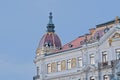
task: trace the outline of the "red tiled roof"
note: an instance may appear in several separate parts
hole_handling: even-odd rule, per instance
[[[82,46],[81,42],[81,40],[84,44],[85,38],[87,38],[88,42],[91,38],[92,36],[95,40],[96,39],[96,35],[98,32],[101,38],[105,33],[104,34],[104,29],[107,27],[99,27],[99,29],[97,28],[94,30],[92,34],[87,34],[83,36],[81,36],[72,41],[68,43],[63,46],[62,47],[60,50],[55,50],[55,52],[59,52],[72,49]],[[87,37],[85,37],[85,36],[86,36]]]

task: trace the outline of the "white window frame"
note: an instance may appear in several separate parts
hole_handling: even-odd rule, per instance
[[[61,61],[57,62],[57,71],[60,72],[61,70]]]
[[[103,52],[102,53],[102,62],[107,62],[108,60],[108,53],[109,52],[105,51]]]
[[[90,54],[90,64],[95,64],[95,55],[94,54]]]
[[[78,57],[78,67],[82,67],[83,65],[83,61],[82,57]]]
[[[116,59],[119,59],[120,52],[120,48],[116,49]]]
[[[68,59],[67,62],[67,69],[71,69],[71,59]]]

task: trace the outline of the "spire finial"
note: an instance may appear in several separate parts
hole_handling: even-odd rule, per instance
[[[53,15],[52,17],[52,12],[50,12],[49,15],[49,22],[47,26],[47,32],[55,32],[54,27],[55,29],[55,27],[52,21]]]
[[[52,12],[50,12],[49,15],[49,24],[53,24],[52,21],[53,15],[52,17]]]

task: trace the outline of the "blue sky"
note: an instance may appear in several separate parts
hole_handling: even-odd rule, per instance
[[[88,28],[89,29],[95,27],[95,25],[99,24],[115,19],[116,16],[120,16],[120,9],[119,11],[120,4],[120,0],[0,0],[0,80],[32,80],[32,77],[36,74],[35,71],[36,71],[35,66],[33,62],[35,56],[35,52],[41,37],[46,31],[46,26],[48,22],[48,20],[49,12],[53,12],[53,23],[54,23],[56,27],[55,28],[56,32],[59,36],[60,37],[63,44],[64,44],[78,37],[79,36],[89,32]]]

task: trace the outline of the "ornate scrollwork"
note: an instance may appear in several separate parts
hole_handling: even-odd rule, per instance
[[[61,62],[61,70],[66,70],[66,61],[64,60],[62,61]]]

